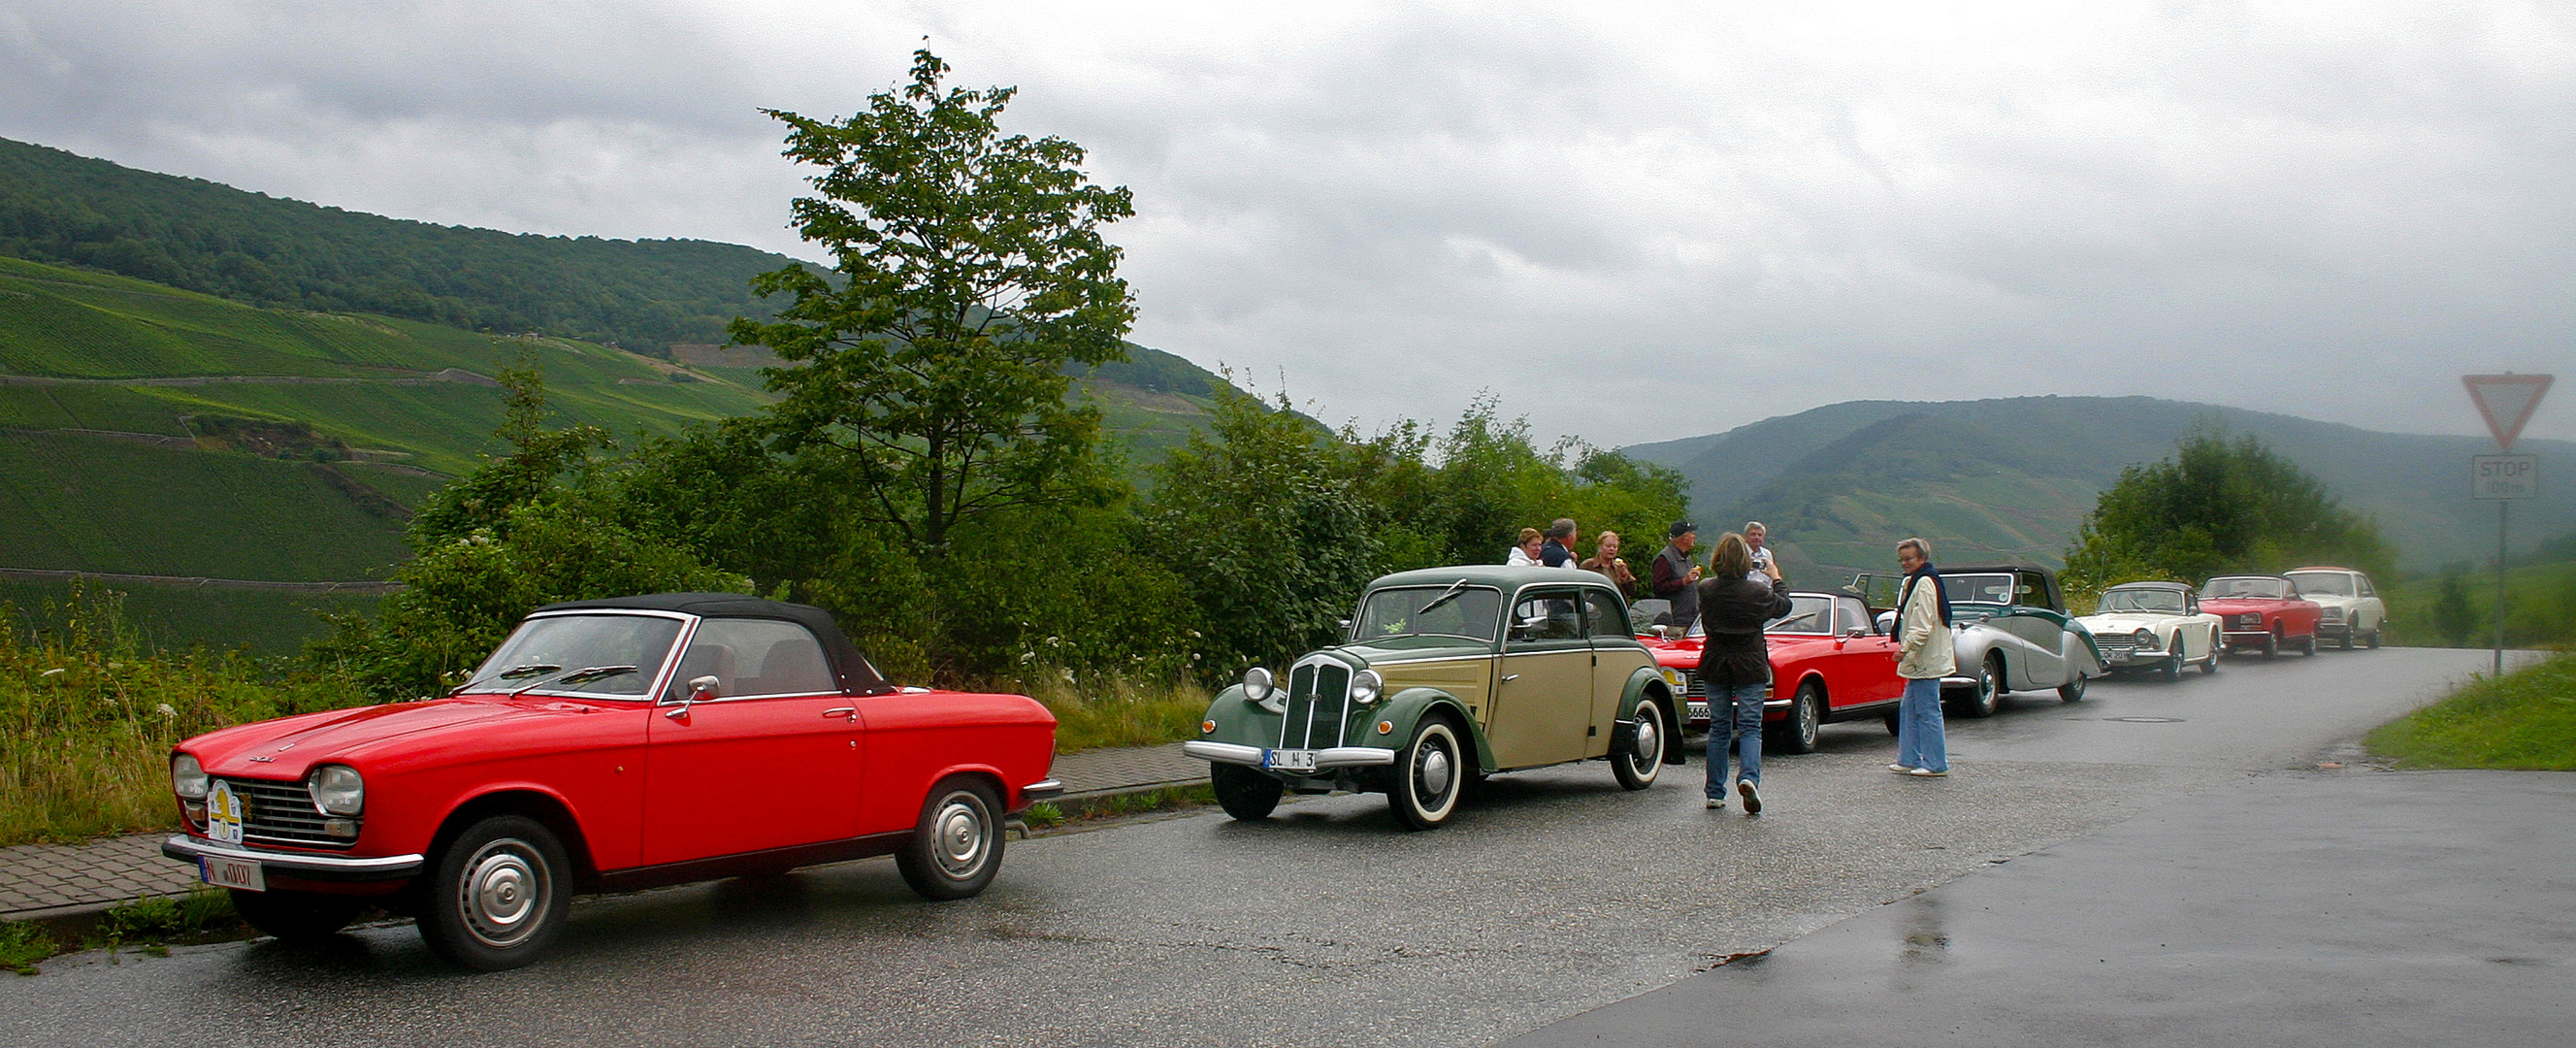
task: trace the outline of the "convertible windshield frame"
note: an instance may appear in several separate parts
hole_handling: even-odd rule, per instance
[[[2201,592],[2202,599],[2243,599],[2282,600],[2291,599],[2295,592],[2295,583],[2268,576],[2224,576],[2209,580]],[[2222,592],[2212,592],[2220,589],[2220,583],[2230,583]]]
[[[2104,593],[2098,613],[2120,612],[2146,614],[2186,614],[2190,603],[2188,596],[2180,589],[2155,588],[2115,589]],[[2152,598],[2160,603],[2156,606],[2149,606],[2143,602]],[[2168,600],[2171,606],[2162,606]]]
[[[564,618],[632,617],[670,620],[677,624],[672,639],[663,651],[647,688],[639,694],[617,693],[559,688],[549,685],[526,689],[500,689],[515,695],[565,697],[651,704],[658,699],[678,665],[678,657],[693,633],[699,616],[684,613],[645,609],[613,609],[586,608],[533,614],[521,621],[476,671],[479,676],[522,630],[539,621]]]

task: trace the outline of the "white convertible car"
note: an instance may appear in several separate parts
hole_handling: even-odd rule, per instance
[[[2141,582],[2118,585],[2103,592],[2097,613],[2077,619],[2091,632],[2107,669],[2143,669],[2162,674],[2168,680],[2179,679],[2185,667],[2197,664],[2204,673],[2215,673],[2219,662],[2221,617],[2200,611],[2196,592],[2189,585],[2167,582]]]

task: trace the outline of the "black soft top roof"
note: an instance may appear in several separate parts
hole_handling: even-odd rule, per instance
[[[805,626],[819,639],[845,694],[878,694],[895,690],[845,636],[831,615],[821,608],[730,593],[668,593],[554,603],[538,608],[531,614],[596,610],[640,610],[673,612],[711,618],[748,618],[785,620]]]

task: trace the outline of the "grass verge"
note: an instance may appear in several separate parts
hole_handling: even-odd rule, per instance
[[[1149,746],[1195,738],[1211,697],[1206,691],[1187,681],[1107,677],[1085,687],[1060,675],[1042,677],[1030,685],[1029,694],[1057,716],[1056,753],[1067,754],[1095,748]]]
[[[72,918],[52,922],[0,921],[0,969],[26,976],[39,974],[38,962],[57,955],[87,950],[133,951],[152,956],[167,956],[169,945],[238,939],[250,931],[234,912],[226,892],[202,888],[182,896],[143,898],[111,908],[86,919]]]
[[[2373,731],[2365,741],[2371,751],[2401,767],[2576,771],[2576,653],[2560,653],[2538,664],[2497,677],[2478,677],[2441,701]]]

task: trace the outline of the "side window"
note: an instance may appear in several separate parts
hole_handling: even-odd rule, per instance
[[[2360,595],[2366,597],[2376,597],[2375,590],[2368,576],[2357,576],[2358,583],[2357,590]]]
[[[1834,614],[1833,631],[1836,636],[1847,636],[1855,630],[1865,629],[1865,618],[1857,601],[1837,598],[1834,605]]]
[[[686,651],[672,687],[684,693],[690,680],[702,675],[716,676],[718,697],[832,693],[838,691],[820,644],[806,628],[791,622],[760,619],[708,619],[701,622]]]
[[[1556,640],[1580,640],[1583,636],[1575,594],[1567,591],[1530,591],[1515,605],[1510,622],[1509,642],[1514,644]]]
[[[1586,619],[1589,635],[1593,637],[1627,640],[1632,638],[1625,608],[1617,596],[1604,590],[1588,589],[1584,591],[1586,606]]]

